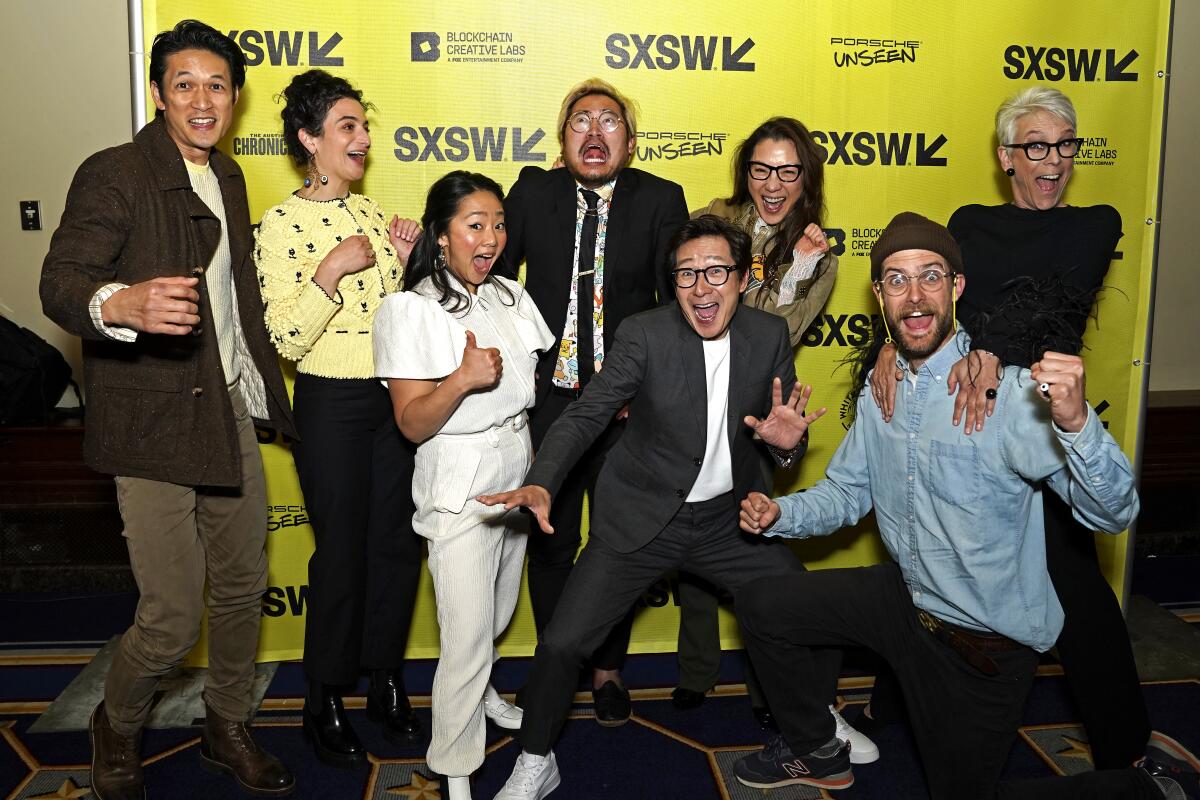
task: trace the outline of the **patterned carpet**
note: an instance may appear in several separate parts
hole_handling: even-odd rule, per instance
[[[789,800],[832,796],[814,789],[790,787],[765,793],[743,787],[732,778],[732,763],[765,741],[750,715],[742,684],[722,684],[698,709],[682,712],[671,706],[668,688],[635,689],[633,720],[619,729],[601,728],[591,719],[590,694],[580,694],[556,751],[564,780],[555,800],[629,799],[730,800]],[[66,730],[40,733],[29,730],[63,689],[79,678],[91,655],[66,653],[58,655],[0,655],[0,795],[13,800],[42,800],[91,797],[88,772],[89,744],[85,730]],[[257,739],[292,768],[299,784],[295,797],[442,800],[445,790],[423,764],[424,745],[404,750],[388,744],[365,717],[363,697],[347,698],[350,714],[371,755],[368,768],[354,773],[326,768],[313,758],[300,736],[300,675],[296,664],[282,664],[272,677],[254,726]],[[1005,774],[1009,777],[1036,777],[1091,769],[1084,731],[1074,724],[1058,667],[1048,664],[1041,667]],[[198,757],[198,728],[147,729],[143,743],[148,793],[151,798],[241,798],[229,779],[202,770]],[[875,737],[883,755],[877,763],[855,768],[855,786],[835,794],[840,800],[924,798],[925,790],[912,742],[903,726],[890,726]],[[1200,752],[1200,680],[1145,683],[1145,694],[1154,725]],[[490,799],[508,775],[519,748],[505,732],[489,727],[488,757],[476,777],[474,796]],[[673,657],[634,656],[627,670],[633,684],[673,675]],[[872,681],[869,676],[843,678],[839,702],[851,723],[858,715]],[[528,662],[513,660],[499,688],[510,689],[522,678]],[[424,685],[433,664],[425,662],[409,665],[411,686]],[[428,731],[428,696],[414,698]],[[36,699],[13,699],[15,692]]]

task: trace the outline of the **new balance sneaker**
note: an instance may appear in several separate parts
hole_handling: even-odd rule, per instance
[[[849,744],[844,744],[829,757],[819,757],[811,753],[801,756],[792,753],[781,735],[772,738],[763,750],[743,757],[735,765],[734,770],[737,780],[744,785],[756,788],[767,789],[800,784],[831,790],[849,788],[854,782],[849,756],[851,748]]]
[[[537,756],[522,751],[517,760],[512,773],[494,800],[540,800],[548,795],[560,785],[560,777],[552,751],[545,756]]]
[[[485,716],[500,728],[511,730],[519,730],[521,726],[523,717],[523,709],[509,702],[500,696],[489,682],[486,688],[482,703]]]
[[[1196,768],[1192,754],[1172,738],[1155,732],[1146,748],[1146,757],[1140,765],[1154,780],[1166,800],[1200,800],[1200,772]]]
[[[849,742],[850,746],[849,760],[851,764],[868,764],[879,760],[879,749],[871,739],[849,724],[831,704],[829,709],[835,720],[836,728],[835,736],[842,742]]]

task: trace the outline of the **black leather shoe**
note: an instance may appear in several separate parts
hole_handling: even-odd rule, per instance
[[[610,727],[616,727],[624,724],[628,721],[631,714],[631,702],[628,690],[612,681],[607,681],[598,689],[594,689],[592,693],[596,720],[601,726]]]
[[[705,700],[705,692],[698,692],[682,687],[678,687],[673,690],[671,697],[673,706],[680,710],[690,710],[699,707]]]
[[[752,707],[752,712],[761,730],[766,732],[779,733],[777,724],[772,712],[768,707],[763,706],[761,707]]]
[[[340,696],[328,687],[311,687],[303,711],[303,735],[311,744],[318,759],[328,765],[345,769],[356,769],[366,765],[366,755],[364,747],[349,722]]]
[[[413,745],[421,742],[423,732],[421,724],[414,712],[406,695],[401,670],[372,670],[367,700],[367,716],[371,721],[381,723],[384,736],[387,741],[399,745]]]

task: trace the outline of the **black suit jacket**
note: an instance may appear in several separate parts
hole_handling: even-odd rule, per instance
[[[631,405],[625,433],[608,453],[598,479],[590,533],[620,552],[632,552],[652,540],[678,511],[699,474],[706,448],[707,392],[702,339],[692,330],[676,304],[634,315],[621,326],[604,365],[577,400],[552,425],[524,482],[543,486],[554,496],[568,472],[626,402]],[[796,380],[786,321],[778,316],[742,305],[733,317],[730,329],[731,342],[727,433],[729,437],[734,494],[739,501],[752,491],[770,492],[773,463],[766,447],[742,421],[747,414],[762,418],[770,412],[773,377],[780,376],[786,398]]]
[[[635,168],[625,168],[619,173],[612,199],[605,244],[605,350],[610,352],[620,323],[630,315],[674,300],[674,289],[666,271],[667,240],[689,218],[681,186]],[[548,393],[566,319],[575,251],[576,181],[566,169],[545,170],[533,166],[523,169],[504,202],[508,239],[505,255],[513,278],[522,260],[526,265],[525,286],[557,341],[539,357],[537,399],[539,403]]]

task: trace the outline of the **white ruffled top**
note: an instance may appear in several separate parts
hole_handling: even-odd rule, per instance
[[[471,299],[468,307],[452,314],[440,305],[430,277],[423,280],[413,290],[389,295],[375,315],[373,334],[374,360],[377,378],[442,380],[460,366],[468,330],[473,332],[478,348],[499,348],[503,363],[501,381],[493,389],[467,395],[438,434],[473,434],[500,426],[534,404],[537,353],[552,346],[555,340],[531,298],[518,282],[496,276],[503,289],[489,282],[480,285],[475,296],[468,295],[451,273],[446,273],[457,289]]]

